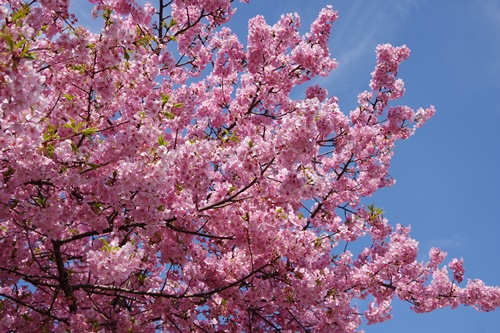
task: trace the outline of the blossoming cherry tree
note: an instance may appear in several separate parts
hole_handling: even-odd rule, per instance
[[[66,0],[0,0],[0,331],[19,332],[356,332],[364,319],[370,324],[390,319],[393,298],[408,301],[417,313],[464,304],[487,312],[500,306],[500,288],[486,286],[479,280],[464,281],[463,261],[454,259],[444,267],[445,252],[432,248],[428,262],[417,261],[417,242],[409,237],[409,227],[389,225],[380,208],[362,205],[361,199],[394,182],[387,174],[396,140],[406,139],[434,114],[434,107],[416,109],[394,103],[405,91],[397,68],[411,53],[406,46],[379,45],[376,50],[377,61],[368,90],[359,94],[357,107],[348,113],[340,112],[337,99],[320,86],[308,83],[314,77],[328,75],[338,64],[329,54],[328,39],[337,14],[330,6],[321,11],[306,35],[299,35],[300,16],[288,14],[270,26],[261,15],[248,21],[248,38],[245,44],[226,25],[234,12],[231,0],[162,0],[142,6],[132,0],[91,0],[93,18],[103,27],[96,33],[78,24]],[[367,246],[351,253],[346,244],[362,239]],[[291,92],[298,86],[305,87],[303,97]]]

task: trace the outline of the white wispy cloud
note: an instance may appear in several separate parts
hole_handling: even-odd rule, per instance
[[[445,251],[459,248],[464,246],[466,241],[465,240],[465,239],[462,235],[458,234],[454,234],[449,237],[433,239],[425,243],[424,246],[425,249],[429,249],[432,247],[437,247]]]
[[[499,0],[488,0],[484,2],[484,11],[487,17],[489,17],[495,24],[500,25],[500,2],[497,1]]]
[[[332,55],[336,57],[339,63],[339,67],[329,78],[329,80],[336,80],[348,77],[345,73],[357,73],[357,69],[362,63],[373,65],[374,57],[374,50],[377,44],[389,42],[393,38],[404,23],[413,13],[417,11],[426,4],[427,0],[389,0],[384,2],[364,1],[360,1],[352,2],[342,8],[339,14],[339,21],[334,28],[331,43],[331,47]],[[366,72],[364,68],[362,72]]]

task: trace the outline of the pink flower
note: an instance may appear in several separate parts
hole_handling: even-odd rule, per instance
[[[326,98],[328,94],[328,91],[318,85],[314,85],[307,88],[306,93],[306,97],[309,99],[311,99],[315,97],[321,102],[323,102]]]
[[[455,279],[458,283],[462,282],[464,276],[463,259],[457,260],[455,257],[448,265],[450,269],[452,269],[453,273],[454,281]]]

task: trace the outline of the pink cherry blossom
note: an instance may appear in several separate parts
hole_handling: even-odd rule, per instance
[[[321,86],[309,82],[315,77],[328,75],[338,64],[331,56],[327,41],[338,14],[330,6],[321,11],[306,33],[301,35],[299,14],[286,14],[273,24],[260,15],[248,21],[248,37],[242,38],[225,26],[235,12],[230,0],[160,1],[142,6],[131,0],[90,0],[95,25],[103,25],[96,34],[78,23],[69,9],[69,1],[48,0],[36,2],[0,1],[0,242],[0,330],[31,332],[357,332],[362,323],[374,324],[390,319],[393,299],[407,300],[418,313],[445,307],[470,306],[486,312],[500,307],[500,289],[475,279],[462,286],[465,275],[462,258],[445,263],[446,252],[431,248],[428,261],[419,260],[418,242],[410,237],[410,227],[392,226],[376,206],[364,206],[361,200],[394,183],[388,172],[396,141],[408,138],[434,114],[434,107],[414,109],[395,103],[406,91],[399,75],[399,66],[411,53],[406,46],[379,45],[369,90],[358,94],[358,107],[347,113],[341,112],[338,99]],[[293,97],[292,90],[300,85],[305,90],[303,99]],[[356,241],[365,246],[349,250],[346,244]]]

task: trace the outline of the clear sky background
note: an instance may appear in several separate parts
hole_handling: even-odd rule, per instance
[[[367,88],[375,62],[375,48],[378,43],[405,44],[413,51],[410,59],[403,63],[398,75],[405,81],[407,92],[401,103],[415,108],[435,105],[437,114],[409,140],[400,142],[397,147],[390,172],[397,182],[392,188],[384,189],[367,201],[383,209],[391,224],[411,225],[413,237],[420,242],[421,259],[426,260],[430,247],[438,247],[449,253],[449,260],[454,257],[464,257],[466,278],[480,278],[490,285],[500,285],[500,194],[500,0],[340,0],[336,1],[310,0],[253,0],[248,4],[235,3],[239,8],[230,25],[246,43],[246,30],[248,19],[257,14],[264,15],[268,23],[274,24],[282,13],[296,12],[302,17],[302,26],[304,33],[323,6],[331,4],[339,13],[339,18],[334,27],[330,43],[332,56],[338,59],[339,67],[330,76],[316,81],[340,98],[340,105],[345,113],[356,107],[356,95]],[[500,311],[483,313],[464,307],[454,310],[445,309],[426,314],[416,314],[410,310],[410,304],[397,301],[393,303],[394,318],[385,323],[364,327],[367,333],[389,332],[464,333],[496,333],[500,331]]]

